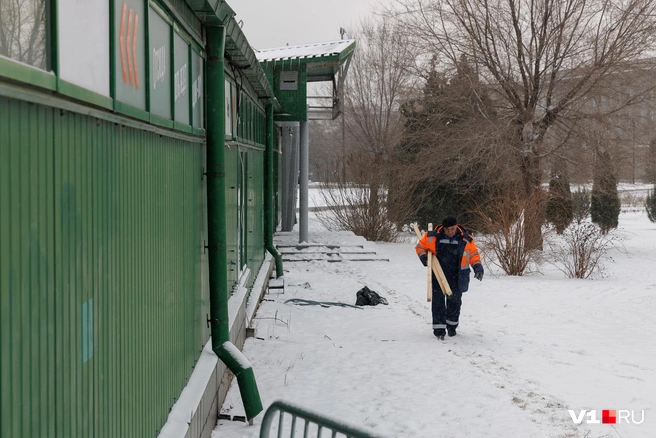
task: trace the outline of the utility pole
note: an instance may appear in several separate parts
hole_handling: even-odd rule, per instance
[[[345,182],[346,170],[345,162],[346,160],[345,135],[345,91],[346,81],[344,81],[340,90],[339,90],[341,95],[340,100],[341,107],[342,113],[342,153],[342,173],[341,178],[343,184]],[[344,39],[346,31],[343,27],[340,27],[340,31],[341,39]]]
[[[345,136],[345,123],[344,98],[344,92],[342,89],[342,146],[342,182],[345,182],[346,170],[345,162],[346,160]]]
[[[636,164],[635,161],[635,120],[632,120],[632,184],[635,184]]]

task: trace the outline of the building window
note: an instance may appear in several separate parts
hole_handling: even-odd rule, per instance
[[[47,41],[46,34],[47,0],[15,0],[9,1],[1,0],[0,5],[0,55],[4,56],[41,69],[47,70]]]

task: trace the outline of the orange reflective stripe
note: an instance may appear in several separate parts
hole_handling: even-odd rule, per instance
[[[464,250],[463,256],[461,260],[461,269],[466,269],[470,265],[478,264],[481,263],[480,255],[476,246],[473,240],[467,243]]]
[[[466,243],[461,261],[461,269],[468,269],[469,265],[480,264],[481,262],[480,255],[472,236],[472,240],[466,240]],[[414,249],[419,257],[429,252],[436,254],[436,247],[437,241],[436,237],[428,237],[427,233],[425,232]],[[439,225],[435,233],[438,234],[443,227]],[[459,226],[458,227],[464,235],[464,230]]]
[[[422,237],[417,244],[415,249],[417,254],[421,255],[422,252],[425,253],[428,251],[435,253],[436,248],[435,247],[435,237],[428,237],[426,232]]]

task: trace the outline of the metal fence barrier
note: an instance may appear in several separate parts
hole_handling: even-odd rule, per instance
[[[260,438],[269,438],[274,436],[278,438],[288,437],[293,438],[297,437],[310,438],[336,437],[361,438],[384,438],[383,436],[352,426],[343,423],[292,404],[281,401],[275,401],[269,406],[264,415],[260,431]]]

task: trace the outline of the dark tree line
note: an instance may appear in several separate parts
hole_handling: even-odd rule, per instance
[[[503,153],[504,134],[503,121],[499,118],[492,101],[489,88],[481,82],[477,73],[463,56],[450,72],[438,71],[434,59],[428,72],[421,96],[407,101],[401,107],[401,112],[405,118],[405,129],[403,139],[396,148],[394,158],[405,170],[403,175],[414,182],[410,185],[411,193],[396,193],[397,196],[408,196],[414,199],[414,219],[423,224],[438,221],[445,215],[457,215],[462,222],[471,223],[474,219],[474,213],[488,199],[499,195],[515,186],[519,177],[512,162],[512,158]]]

